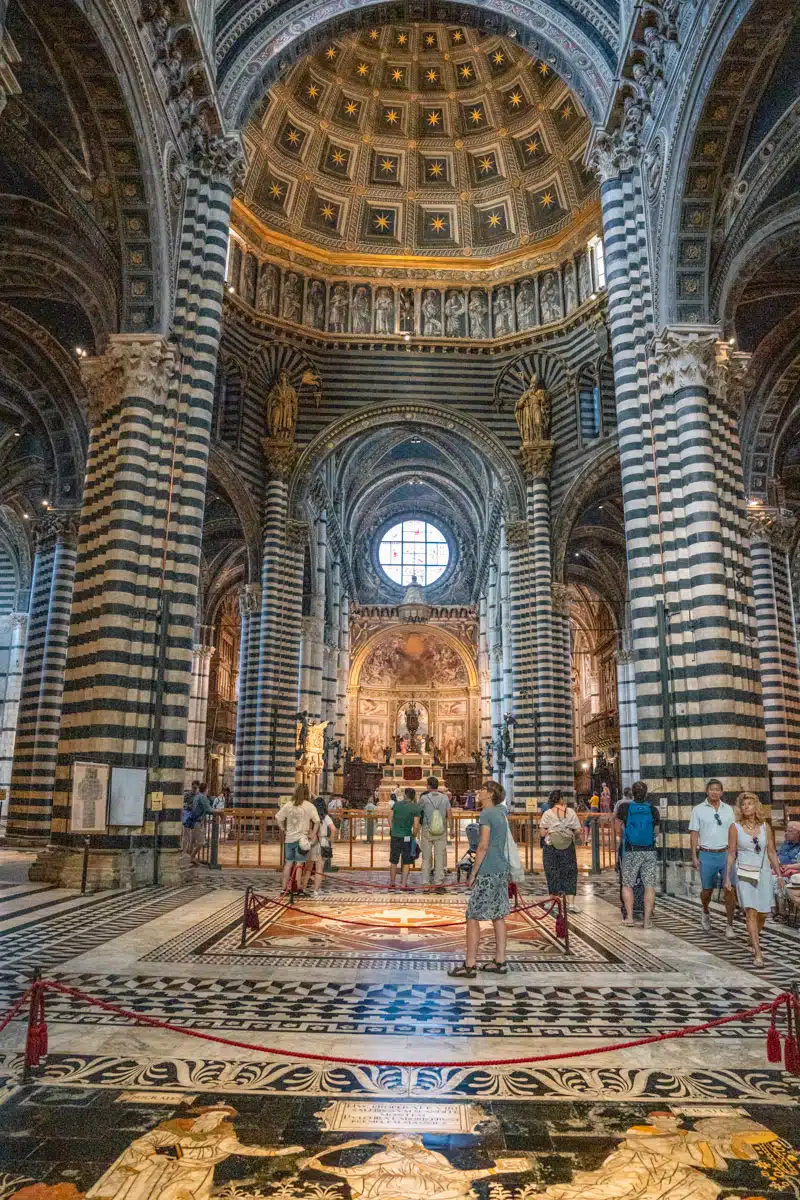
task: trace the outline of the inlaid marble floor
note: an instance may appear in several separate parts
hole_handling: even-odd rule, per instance
[[[511,923],[509,976],[451,981],[445,971],[462,957],[463,895],[381,894],[365,887],[376,876],[339,876],[320,900],[301,902],[302,912],[265,911],[242,945],[243,888],[247,882],[277,895],[274,873],[193,871],[184,886],[88,896],[26,883],[17,857],[0,850],[0,1014],[20,994],[33,968],[109,1003],[171,1023],[177,1031],[149,1028],[61,995],[48,996],[49,1054],[38,1074],[22,1080],[23,1021],[14,1021],[0,1037],[0,1200],[187,1200],[192,1197],[404,1200],[415,1197],[554,1200],[800,1198],[798,1083],[765,1057],[766,1018],[753,1018],[688,1038],[602,1055],[599,1048],[737,1012],[778,994],[799,970],[799,934],[769,921],[765,940],[766,972],[753,973],[742,922],[733,941],[724,940],[722,916],[715,913],[711,935],[701,933],[693,903],[662,898],[653,930],[622,928],[613,878],[581,883],[580,914],[572,918],[570,955],[565,955],[549,919],[535,926],[521,917]],[[596,1051],[580,1059],[504,1065],[502,1061],[576,1049]],[[374,1060],[377,1066],[301,1061],[292,1051]],[[192,1039],[190,1028],[240,1042],[257,1050]],[[542,894],[538,876],[528,894]]]

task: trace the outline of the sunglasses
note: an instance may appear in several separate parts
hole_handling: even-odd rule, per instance
[[[715,820],[718,826],[722,826],[722,822],[720,817],[718,813],[715,812],[714,815]]]
[[[753,843],[755,853],[760,853],[760,846],[759,841],[757,836],[753,836]]]

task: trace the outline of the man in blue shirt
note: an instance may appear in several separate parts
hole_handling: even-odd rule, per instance
[[[788,875],[800,870],[800,821],[789,821],[786,828],[785,839],[777,850],[777,856],[783,868],[790,868],[782,873]]]

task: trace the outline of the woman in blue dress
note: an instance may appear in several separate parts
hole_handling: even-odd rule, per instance
[[[466,913],[466,957],[463,963],[447,972],[453,978],[474,978],[476,974],[481,921],[493,922],[495,940],[495,959],[481,967],[484,972],[507,975],[506,952],[506,930],[505,919],[511,908],[508,886],[511,877],[507,848],[509,827],[504,803],[506,791],[500,783],[490,779],[476,797],[482,809],[480,820],[480,839],[468,883],[472,891]]]
[[[776,854],[773,830],[766,820],[767,814],[756,793],[743,792],[738,795],[734,808],[735,820],[729,830],[725,885],[727,891],[732,890],[731,876],[734,862],[737,868],[737,893],[739,906],[744,910],[755,967],[764,967],[760,944],[760,933],[774,904],[775,878],[781,875],[780,863]]]

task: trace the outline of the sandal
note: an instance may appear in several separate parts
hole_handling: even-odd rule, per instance
[[[479,968],[482,972],[499,974],[504,975],[508,973],[508,966],[505,961],[501,963],[495,959],[491,962],[483,965]]]
[[[458,966],[451,968],[448,972],[448,977],[459,978],[475,978],[476,974],[476,967],[470,967],[464,962]]]

